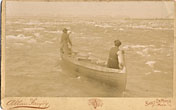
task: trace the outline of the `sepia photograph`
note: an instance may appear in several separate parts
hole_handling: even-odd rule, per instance
[[[174,55],[174,1],[126,1],[104,0],[71,0],[67,1],[51,0],[6,0],[5,5],[5,15],[4,62],[4,97],[91,97],[134,98],[142,98],[159,97],[168,98],[173,97]]]

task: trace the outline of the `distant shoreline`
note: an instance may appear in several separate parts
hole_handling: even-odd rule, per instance
[[[11,19],[15,18],[13,19],[18,18],[28,18],[43,19],[58,19],[62,18],[65,19],[63,18],[68,19],[74,18],[81,19],[90,19],[91,17],[91,19],[95,18],[106,19],[110,19],[115,20],[113,19],[120,20],[174,20],[174,18],[124,18],[116,17],[102,16],[96,16],[92,17],[94,16],[86,17],[80,17],[72,16],[68,16],[62,17],[64,16],[60,17],[62,16],[53,17],[49,16],[51,17],[45,16],[39,16],[41,17],[37,16],[6,16],[7,19]]]
[[[140,2],[147,1],[155,1],[153,2],[158,1],[162,1],[160,0],[6,0],[9,1],[19,1],[26,2],[30,1],[35,2],[112,2],[125,1],[142,1]],[[174,1],[172,0],[161,0],[164,1]]]

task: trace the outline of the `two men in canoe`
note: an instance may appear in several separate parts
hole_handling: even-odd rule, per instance
[[[121,44],[122,43],[118,40],[115,40],[114,43],[115,46],[110,49],[109,56],[107,64],[107,67],[117,69],[122,69],[124,65],[123,57],[124,51],[120,50],[119,48]],[[61,46],[60,51],[64,54],[71,55],[72,53],[71,49],[72,43],[69,37],[69,36],[71,33],[72,32],[68,32],[68,31],[65,27],[63,30],[63,33],[61,37]]]

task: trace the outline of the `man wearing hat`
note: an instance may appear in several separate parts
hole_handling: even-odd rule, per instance
[[[63,33],[61,37],[61,43],[60,41],[61,45],[61,48],[60,49],[62,53],[67,54],[71,54],[71,50],[70,46],[72,46],[72,43],[69,37],[69,36],[71,33],[70,31],[68,34],[68,31],[65,27],[63,30]]]
[[[119,56],[122,55],[123,51],[122,52],[119,48],[121,44],[122,43],[118,40],[115,40],[114,43],[115,46],[110,49],[109,56],[108,60],[107,65],[109,68],[120,69],[124,68],[123,67],[123,63],[122,65],[121,59],[119,59]]]

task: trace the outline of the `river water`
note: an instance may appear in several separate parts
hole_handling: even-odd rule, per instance
[[[173,59],[174,33],[173,20],[143,20],[127,19],[129,20],[110,18],[98,18],[45,18],[41,19],[31,18],[8,18],[6,21],[6,66],[6,80],[6,96],[27,96],[56,97],[82,97],[93,96],[110,97],[117,96],[117,89],[96,81],[80,76],[81,77],[76,77],[70,73],[63,71],[60,65],[59,42],[63,28],[65,27],[72,31],[72,33],[70,37],[73,43],[73,50],[88,54],[102,61],[107,61],[109,49],[113,46],[113,41],[118,38],[122,43],[122,49],[125,50],[125,54],[127,69],[127,85],[125,93],[125,97],[171,97],[173,92]]]

